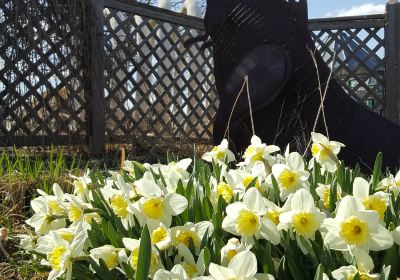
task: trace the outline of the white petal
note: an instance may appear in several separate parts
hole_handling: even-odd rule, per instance
[[[361,210],[361,208],[359,202],[352,196],[348,195],[341,200],[339,204],[336,216],[337,219],[343,220],[351,216],[357,216],[359,211]]]
[[[262,215],[266,214],[267,210],[263,198],[261,194],[258,190],[257,188],[249,188],[251,189],[247,190],[243,198],[243,202],[246,204],[247,208],[248,208],[256,212],[260,215]]]
[[[248,277],[254,276],[257,272],[257,260],[255,256],[251,251],[245,250],[235,255],[229,264],[228,268],[229,268],[235,272],[237,278],[240,279],[244,279]]]
[[[77,234],[75,236],[72,243],[71,244],[71,256],[74,257],[80,256],[82,252],[87,238],[87,233],[84,229],[81,222],[79,224],[76,229]]]
[[[329,142],[328,138],[322,134],[313,132],[311,134],[312,142],[316,143],[320,143],[325,144]]]
[[[188,201],[187,200],[184,196],[177,194],[173,193],[175,194],[167,194],[165,198],[165,205],[167,206],[166,211],[174,216],[181,214],[186,209],[188,205]]]
[[[180,160],[177,164],[178,167],[182,169],[187,170],[187,169],[190,165],[192,163],[192,159],[188,158]]]
[[[145,197],[159,197],[163,195],[163,193],[159,186],[152,180],[148,180],[148,179],[143,178],[135,182],[135,187],[136,185],[137,192]]]
[[[172,268],[171,273],[173,273],[174,279],[185,280],[190,278],[188,276],[182,265],[178,264]],[[177,278],[174,277],[179,277]]]
[[[399,226],[394,230],[392,232],[392,236],[397,245],[400,245],[400,226]]]
[[[127,249],[132,252],[133,251],[140,246],[140,240],[128,238],[123,238],[122,240],[125,247]]]
[[[355,248],[352,252],[356,260],[357,266],[360,271],[372,271],[374,268],[374,264],[372,259],[369,255],[368,253],[363,250]]]
[[[378,229],[372,234],[370,239],[369,246],[370,250],[375,251],[385,250],[388,249],[393,246],[393,240],[392,236],[388,230],[384,227],[382,225],[378,224]]]
[[[367,223],[370,231],[375,231],[379,222],[379,215],[376,211],[372,210],[368,210],[366,211],[360,211],[358,215],[359,218]]]
[[[168,271],[163,269],[159,269],[154,275],[153,280],[164,280],[171,279],[171,273]]]
[[[280,235],[275,224],[270,220],[265,218],[262,218],[261,221],[261,228],[260,233],[262,237],[268,240],[274,245],[278,245],[280,242]]]
[[[209,272],[215,279],[222,280],[226,280],[235,279],[236,275],[235,275],[234,271],[228,268],[214,264],[215,263],[210,263],[209,268]]]
[[[195,231],[198,235],[200,239],[203,239],[203,237],[207,230],[208,230],[208,234],[209,236],[213,233],[214,229],[214,227],[212,223],[208,221],[204,221],[197,223],[195,226]]]
[[[184,245],[181,243],[179,244],[178,245],[178,251],[179,255],[181,255],[187,263],[193,266],[197,265],[196,264],[193,256],[189,249]]]
[[[310,209],[314,208],[314,200],[310,192],[304,189],[299,189],[292,197],[291,203],[291,207],[293,210],[306,211],[310,210]]]
[[[360,177],[356,177],[354,180],[353,187],[353,196],[357,199],[361,201],[369,196],[369,184],[365,179]]]
[[[303,170],[304,168],[304,160],[300,154],[296,152],[292,152],[294,153],[290,153],[287,159],[288,165],[292,170]]]

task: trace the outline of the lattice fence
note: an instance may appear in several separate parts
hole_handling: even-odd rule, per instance
[[[203,32],[202,20],[139,4],[125,0],[4,0],[0,4],[0,143],[4,145],[71,144],[89,144],[91,135],[99,148],[106,143],[124,142],[151,137],[163,139],[197,141],[211,141],[213,119],[218,107],[218,100],[214,84],[212,55],[208,50],[202,52],[198,43],[187,49],[182,45],[184,41]],[[342,20],[336,19],[314,20],[310,21],[310,32],[325,60],[330,64],[335,53],[334,72],[349,94],[383,116],[388,104],[393,104],[393,100],[387,100],[387,44],[385,37],[387,23],[383,15],[371,17],[361,17]],[[100,9],[99,18],[88,21],[88,1]],[[93,82],[92,62],[96,65],[104,65],[104,71],[96,71],[101,77]],[[99,23],[101,32],[96,34],[94,29],[88,29],[91,22]],[[93,52],[93,37],[101,47]],[[94,121],[104,119],[104,128]],[[104,141],[95,135],[103,135]]]
[[[107,7],[104,11],[105,17],[106,73],[106,88],[105,93],[106,103],[106,130],[107,138],[110,142],[129,137],[155,136],[165,138],[191,139],[191,141],[210,140],[212,133],[212,122],[218,103],[214,87],[214,79],[212,73],[212,57],[209,51],[200,51],[200,46],[196,44],[187,49],[183,45],[184,41],[200,34],[200,30],[195,28],[118,10]]]
[[[27,145],[48,144],[55,142],[68,144],[74,142],[83,143],[82,136],[88,135],[85,108],[87,102],[83,89],[82,58],[81,45],[83,44],[81,12],[81,6],[79,1],[56,0],[52,1],[36,0],[2,0],[0,4],[0,132],[0,138],[3,145]]]
[[[383,17],[380,22],[376,27],[368,27],[368,21],[365,22],[365,27],[361,28],[353,28],[322,30],[314,30],[324,26],[313,25],[311,35],[315,42],[325,61],[332,67],[333,59],[335,59],[333,66],[333,72],[347,93],[379,114],[384,115],[386,102],[385,89],[385,50]]]

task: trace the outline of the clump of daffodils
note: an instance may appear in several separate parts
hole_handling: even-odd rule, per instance
[[[372,175],[362,175],[359,171],[348,168],[340,160],[340,149],[346,147],[341,143],[333,141],[321,134],[313,133],[309,158],[288,149],[282,155],[279,147],[262,142],[256,135],[242,155],[234,155],[225,139],[199,159],[172,160],[165,164],[154,164],[126,161],[120,172],[86,172],[82,177],[72,176],[73,194],[65,193],[56,183],[50,194],[38,189],[38,196],[31,201],[32,215],[26,222],[32,233],[20,236],[22,248],[35,254],[49,271],[48,279],[183,279],[213,280],[244,279],[394,279],[400,275],[400,253],[400,174],[381,173],[377,168]]]

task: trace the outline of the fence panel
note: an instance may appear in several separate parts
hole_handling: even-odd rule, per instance
[[[384,32],[385,20],[384,15],[379,15],[375,16],[354,17],[346,18],[334,18],[319,20],[311,20],[309,26],[310,31],[317,47],[325,61],[331,66],[334,58],[333,73],[348,94],[358,101],[381,115],[385,115],[386,100],[385,91],[385,49]]]
[[[91,135],[93,150],[101,150],[105,143],[123,143],[148,137],[196,142],[211,141],[213,119],[218,107],[218,99],[214,83],[212,52],[200,50],[200,44],[195,44],[187,49],[183,46],[184,41],[204,32],[202,19],[191,17],[125,0],[2,0],[0,4],[0,145],[88,144]],[[398,74],[398,62],[388,63],[385,35],[391,39],[391,57],[399,57],[395,48],[400,42],[399,34],[394,34],[400,17],[396,14],[388,17],[394,23],[387,28],[388,20],[384,15],[311,20],[309,26],[311,35],[326,62],[330,64],[335,55],[334,74],[349,94],[379,114],[391,117],[398,116],[400,98],[393,88],[387,89],[386,80],[392,88],[399,85],[393,77]],[[391,77],[387,77],[386,64],[391,67]],[[393,12],[400,13],[398,3]],[[390,90],[390,101],[385,93]],[[90,5],[98,9],[94,13]]]
[[[82,64],[83,58],[81,48],[83,43],[82,28],[83,23],[81,14],[82,10],[81,1],[57,0],[52,1],[36,0],[2,0],[0,4],[0,144],[5,145],[35,145],[57,143],[61,144],[84,143],[82,138],[87,135],[87,116],[86,111],[87,99],[84,93],[84,82]]]
[[[200,50],[200,45],[196,44],[187,49],[183,45],[184,41],[200,34],[202,25],[201,20],[165,12],[157,13],[163,10],[141,6],[124,5],[126,1],[106,1],[104,13],[105,17],[106,79],[105,97],[106,109],[106,133],[108,142],[152,136],[156,136],[160,138],[184,139],[197,142],[211,139],[212,131],[212,121],[218,104],[212,72],[212,56],[209,50],[204,52]]]

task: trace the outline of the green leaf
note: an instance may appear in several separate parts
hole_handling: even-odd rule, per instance
[[[324,269],[322,265],[323,264],[319,264],[315,275],[314,280],[323,280],[323,277]]]
[[[380,180],[382,168],[382,154],[383,153],[379,152],[376,158],[374,165],[374,169],[373,173],[372,182],[370,193],[372,193],[371,190],[375,190],[375,189],[378,184]]]
[[[136,279],[139,280],[148,280],[150,267],[151,259],[151,254],[152,252],[150,234],[147,225],[145,225],[142,231],[140,245],[138,258],[138,262],[136,274]]]

